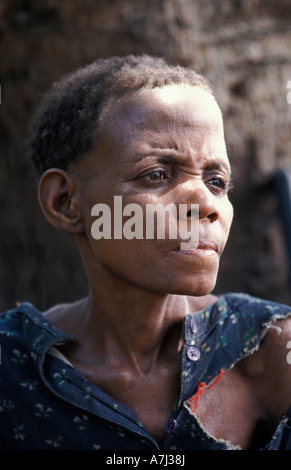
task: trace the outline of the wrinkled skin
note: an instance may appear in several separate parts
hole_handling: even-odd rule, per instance
[[[221,112],[213,96],[198,87],[172,85],[167,87],[145,90],[107,105],[103,111],[99,133],[101,137],[91,153],[67,172],[53,169],[45,173],[39,184],[39,200],[45,215],[53,226],[73,234],[79,246],[88,278],[90,290],[89,297],[71,305],[58,305],[46,313],[48,319],[59,329],[75,336],[75,341],[63,351],[70,361],[87,377],[108,393],[132,409],[140,420],[159,441],[164,437],[166,423],[179,390],[180,374],[181,330],[183,319],[187,313],[196,311],[216,301],[211,293],[216,283],[220,257],[226,244],[233,216],[233,209],[228,197],[230,182],[230,166],[226,150]],[[217,385],[202,395],[196,415],[215,437],[229,440],[245,449],[252,445],[252,438],[258,422],[263,420],[268,428],[274,426],[290,405],[291,379],[285,356],[290,327],[288,320],[280,323],[282,334],[268,333],[259,351],[226,372]],[[147,204],[193,204],[199,204],[199,246],[194,249],[181,251],[179,239],[125,239],[95,240],[91,234],[92,219],[91,210],[95,203],[105,203],[112,209],[115,195],[122,196],[123,205],[137,203],[145,210]],[[279,372],[286,379],[278,392],[276,386]],[[278,400],[270,400],[269,390],[274,392]]]

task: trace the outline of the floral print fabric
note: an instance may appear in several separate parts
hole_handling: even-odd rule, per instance
[[[73,339],[55,329],[35,307],[28,303],[22,303],[18,307],[0,315],[0,346],[1,350],[0,379],[0,449],[19,449],[42,450],[54,449],[155,450],[221,450],[233,448],[227,442],[219,441],[208,435],[188,408],[189,400],[195,393],[200,382],[204,381],[207,386],[222,370],[226,370],[239,360],[257,348],[269,323],[278,318],[283,318],[290,314],[291,308],[283,305],[258,299],[244,294],[227,294],[220,297],[217,302],[202,311],[186,316],[183,329],[184,343],[181,362],[181,390],[166,427],[168,432],[162,444],[158,444],[130,409],[115,400],[87,379],[58,353],[58,346]],[[265,449],[291,449],[291,411],[282,419],[273,437]]]

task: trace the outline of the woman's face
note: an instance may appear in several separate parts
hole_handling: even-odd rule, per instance
[[[95,266],[113,276],[129,283],[154,292],[202,296],[211,292],[215,284],[220,258],[227,240],[233,214],[232,206],[227,196],[230,183],[230,168],[225,145],[221,113],[215,99],[207,92],[197,87],[181,85],[171,85],[166,87],[145,90],[106,106],[102,114],[101,126],[102,136],[93,152],[78,165],[75,170],[80,185],[81,205],[90,252],[90,268],[92,273]],[[122,196],[122,208],[130,204],[135,203],[141,208],[145,228],[147,206],[155,204],[174,204],[178,209],[179,203],[190,209],[191,204],[199,204],[199,246],[194,249],[181,249],[181,239],[172,239],[167,232],[165,238],[147,238],[143,227],[143,239],[114,238],[113,221],[121,217],[121,213],[114,214],[114,196]],[[112,215],[112,238],[95,240],[90,230],[96,218],[91,215],[92,206],[101,203],[109,207]],[[123,224],[130,219],[130,213],[122,218]],[[187,220],[189,225],[192,217],[189,211]]]

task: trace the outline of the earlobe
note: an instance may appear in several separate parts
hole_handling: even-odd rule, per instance
[[[47,170],[41,177],[38,187],[38,199],[43,212],[46,218],[51,225],[57,229],[76,234],[84,231],[84,228],[82,216],[77,199],[77,185],[75,179],[65,171],[57,168]]]

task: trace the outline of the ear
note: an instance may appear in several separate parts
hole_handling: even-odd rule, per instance
[[[53,168],[46,171],[41,178],[38,187],[38,197],[40,205],[45,216],[49,223],[58,230],[62,230],[75,234],[84,232],[84,227],[82,215],[78,202],[77,193],[77,185],[75,179],[69,174],[67,172],[57,168]]]

